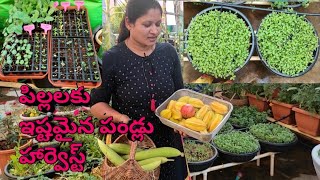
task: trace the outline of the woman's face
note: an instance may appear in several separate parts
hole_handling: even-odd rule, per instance
[[[155,8],[148,10],[146,14],[138,18],[135,23],[129,23],[128,18],[126,18],[126,25],[127,27],[130,31],[130,38],[131,38],[138,43],[143,46],[151,46],[155,44],[159,35],[161,31],[161,13],[159,9],[153,9]]]

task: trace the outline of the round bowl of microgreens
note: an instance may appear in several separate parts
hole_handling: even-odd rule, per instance
[[[289,150],[296,144],[298,140],[296,135],[288,129],[280,125],[272,123],[261,123],[251,126],[250,127],[249,132],[258,139],[263,150],[267,151],[276,152],[284,152]]]
[[[218,155],[218,151],[217,150],[214,146],[207,142],[202,142],[198,140],[189,138],[188,139],[184,139],[184,151],[190,172],[198,172],[206,169],[210,167],[211,166]]]
[[[233,8],[222,6],[215,6],[206,9],[198,13],[191,21],[188,27],[186,37],[186,44],[187,56],[196,70],[202,73],[208,74],[218,78],[235,79],[235,73],[241,69],[246,63],[248,63],[253,53],[255,44],[255,38],[252,26],[246,16],[239,11]]]
[[[246,132],[238,131],[232,131],[232,132],[225,134],[220,134],[216,136],[213,140],[213,145],[217,148],[219,152],[219,156],[231,162],[244,162],[249,161],[255,157],[260,150],[260,146],[259,142],[255,137],[250,134]]]
[[[259,27],[257,33],[257,47],[259,56],[263,63],[271,72],[284,77],[297,77],[303,75],[312,69],[318,58],[319,40],[316,30],[310,21],[303,16],[301,16],[294,14],[290,14],[282,12],[280,13],[273,12],[265,17]]]

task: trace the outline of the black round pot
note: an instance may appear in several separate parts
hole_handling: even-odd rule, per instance
[[[295,134],[295,138],[292,142],[288,143],[273,143],[261,140],[259,140],[259,142],[262,150],[263,149],[264,151],[275,152],[286,152],[293,148],[297,143],[298,141],[298,139]]]
[[[50,170],[41,174],[37,175],[35,175],[23,177],[16,176],[9,173],[9,171],[12,167],[10,163],[10,162],[5,166],[4,171],[5,174],[9,180],[17,180],[15,179],[23,180],[27,180],[32,178],[36,178],[42,175],[45,176],[49,178],[53,178],[55,174],[55,171],[54,170]]]
[[[210,167],[211,167],[211,166],[217,157],[218,155],[218,151],[213,145],[209,143],[213,152],[214,155],[209,159],[204,161],[194,162],[188,162],[188,167],[191,173],[192,172],[197,172],[202,171]],[[198,144],[202,144],[204,143],[198,140],[192,139],[189,139],[194,141]]]
[[[246,162],[252,160],[257,154],[260,150],[261,149],[259,145],[259,148],[255,151],[250,153],[242,154],[237,154],[229,152],[227,152],[218,148],[216,144],[215,146],[214,142],[213,145],[217,148],[219,152],[219,156],[231,162]]]
[[[284,77],[292,78],[301,76],[303,75],[312,69],[316,62],[318,58],[319,52],[320,41],[319,38],[318,39],[318,46],[314,52],[313,53],[313,62],[309,63],[308,67],[303,71],[293,76],[288,75],[281,72],[275,69],[272,69],[269,64],[268,64],[266,59],[265,59],[261,53],[259,45],[258,37],[255,38],[256,41],[257,51],[260,58],[263,63],[263,65],[273,73],[278,75]],[[305,21],[306,21],[312,26],[314,30],[314,34],[315,34],[317,38],[318,36],[318,34],[315,28],[311,22],[306,18],[305,17]],[[257,34],[259,33],[260,27],[262,23],[260,23],[258,29],[256,33]],[[263,23],[263,20],[269,16],[268,14],[262,21]]]
[[[213,10],[228,11],[236,14],[239,18],[243,19],[246,24],[249,28],[251,33],[251,44],[249,48],[250,49],[249,54],[247,58],[243,64],[234,71],[234,73],[238,72],[241,68],[245,66],[250,60],[253,54],[255,46],[256,41],[255,40],[255,35],[254,30],[250,22],[246,16],[244,14],[237,10],[233,8],[225,6],[217,6],[219,5],[211,7],[210,7],[198,13],[195,17],[201,15],[210,11]],[[186,36],[186,41],[187,43],[189,29],[191,25],[194,20],[194,18],[193,18],[190,23],[187,29]],[[192,64],[192,57],[188,51],[187,53],[187,57]]]

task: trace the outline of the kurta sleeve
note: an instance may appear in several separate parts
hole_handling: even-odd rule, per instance
[[[178,89],[182,89],[184,88],[182,75],[181,66],[177,51],[176,50],[171,44],[170,46],[170,51],[172,55],[171,56],[173,57],[173,61],[174,67],[172,76],[174,83],[174,87],[175,91],[180,90]]]
[[[104,54],[102,64],[102,83],[100,87],[91,90],[91,106],[99,102],[104,102],[109,103],[111,98],[112,93],[113,93],[115,88],[114,73],[115,59],[111,52],[109,51]]]

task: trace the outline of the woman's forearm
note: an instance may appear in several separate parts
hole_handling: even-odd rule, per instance
[[[113,117],[113,121],[115,122],[119,122],[125,117],[122,117],[127,115],[124,115],[115,110],[106,103],[104,102],[99,102],[95,104],[90,108],[92,115],[100,120],[101,119],[106,119],[111,116]]]

